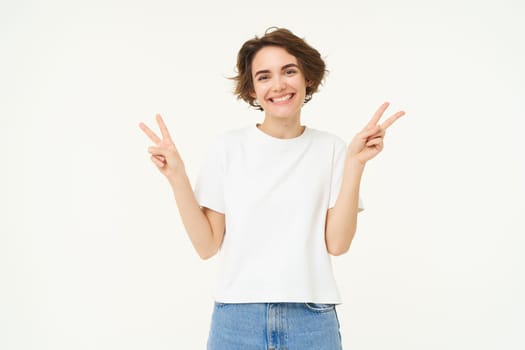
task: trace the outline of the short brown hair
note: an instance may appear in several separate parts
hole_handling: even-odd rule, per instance
[[[250,95],[254,90],[252,75],[252,62],[255,55],[262,48],[268,46],[275,46],[284,48],[290,54],[297,58],[298,65],[304,76],[307,83],[305,103],[311,100],[313,93],[317,92],[319,86],[323,81],[326,71],[325,64],[318,51],[306,43],[304,39],[297,37],[289,29],[272,27],[267,29],[264,35],[260,38],[256,37],[245,42],[238,53],[237,60],[237,76],[232,78],[236,83],[234,93],[238,99],[242,99],[259,110],[263,110],[259,105],[255,103],[255,98]]]

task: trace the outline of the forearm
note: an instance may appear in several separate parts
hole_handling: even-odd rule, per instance
[[[360,184],[362,175],[364,170],[364,165],[351,159],[347,159],[345,166],[340,192],[334,207],[328,210],[326,221],[325,239],[328,251],[333,255],[340,255],[348,251],[356,230]]]
[[[168,179],[172,189],[182,222],[191,241],[195,249],[201,258],[209,256],[214,247],[213,235],[210,223],[200,207],[196,199],[188,177],[184,170],[176,175]]]

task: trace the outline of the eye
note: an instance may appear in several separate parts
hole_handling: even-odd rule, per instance
[[[268,79],[268,76],[266,75],[260,75],[257,80],[260,81]]]
[[[289,69],[284,72],[288,75],[292,75],[298,72],[296,71],[298,70],[293,69]]]

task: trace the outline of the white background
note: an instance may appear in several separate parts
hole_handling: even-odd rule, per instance
[[[146,150],[150,143],[137,126],[141,120],[155,128],[154,115],[161,112],[183,157],[193,185],[213,135],[263,120],[263,115],[235,99],[231,92],[237,52],[243,42],[275,25],[289,28],[323,53],[330,73],[323,88],[303,110],[302,124],[336,134],[348,141],[366,124],[382,101],[390,101],[389,115],[401,108],[408,113],[387,131],[384,151],[367,165],[360,190],[367,209],[359,215],[358,229],[349,253],[332,259],[344,304],[337,307],[345,349],[365,350],[372,349],[525,349],[524,205],[523,108],[525,87],[524,4],[518,1],[349,1],[345,2],[257,1],[176,2],[172,1],[2,1],[0,7],[0,214],[0,349],[205,349],[213,303],[212,288],[217,259],[200,260],[183,229],[169,185],[150,161]]]

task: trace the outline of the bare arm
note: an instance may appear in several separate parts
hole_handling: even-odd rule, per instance
[[[184,164],[160,115],[156,116],[162,135],[162,140],[149,128],[141,122],[140,127],[153,142],[155,143],[156,147],[149,147],[148,151],[152,154],[151,159],[155,164],[161,173],[165,175],[171,185],[180,216],[186,231],[196,251],[202,259],[206,259],[214,255],[218,250],[224,234],[224,215],[206,208],[201,208],[197,201],[189,180],[185,171]]]
[[[335,206],[327,211],[325,235],[326,244],[328,252],[333,255],[341,255],[348,251],[354,236],[356,230],[357,222],[358,204],[360,183],[364,167],[365,166],[347,159],[340,191]]]
[[[405,114],[404,110],[396,113],[380,125],[377,123],[390,103],[383,103],[376,112],[365,128],[356,135],[348,147],[341,189],[338,197],[335,206],[327,211],[326,225],[325,230],[325,239],[328,252],[333,255],[341,255],[348,251],[356,231],[357,221],[359,190],[362,174],[366,163],[383,150],[383,139],[387,128],[394,123],[397,119]]]
[[[224,235],[225,223],[224,214],[215,211],[204,207],[199,206],[188,178],[185,172],[168,179],[172,188],[175,199],[183,224],[194,247],[197,252],[202,259],[207,259],[215,255],[222,241]]]

